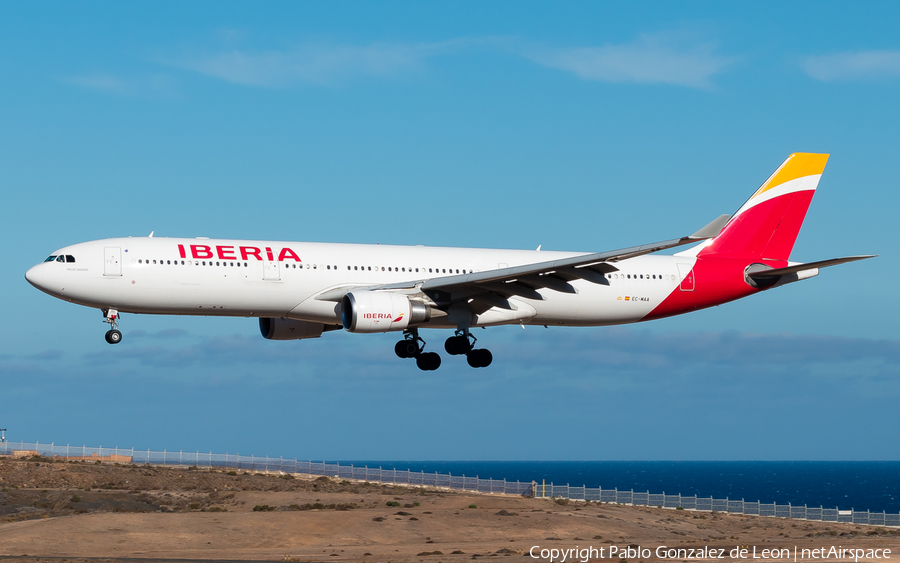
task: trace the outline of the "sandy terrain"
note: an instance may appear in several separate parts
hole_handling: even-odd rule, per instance
[[[763,549],[788,548],[790,561],[796,546],[799,560],[817,561],[824,558],[800,550],[839,548],[891,550],[889,559],[900,559],[900,530],[863,526],[579,502],[567,502],[496,495],[477,495],[438,490],[348,482],[325,478],[248,474],[234,472],[57,462],[0,460],[0,556],[14,556],[23,561],[84,558],[161,560],[165,559],[436,562],[465,561],[489,557],[511,562],[540,560],[540,551],[594,548],[591,559],[659,561],[657,548],[724,549],[722,560],[748,559],[762,559]],[[695,554],[671,553],[677,561],[718,558]],[[860,560],[885,561],[883,552],[864,553]],[[641,553],[622,553],[630,544],[650,551]],[[731,550],[744,546],[749,550],[741,557],[734,558]],[[586,553],[575,556],[570,551],[565,560],[584,560]]]

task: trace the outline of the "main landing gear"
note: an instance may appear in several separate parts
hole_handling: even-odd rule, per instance
[[[110,325],[111,329],[105,333],[105,340],[110,344],[116,344],[120,342],[122,338],[122,334],[118,329],[118,312],[114,309],[103,310],[105,316],[104,321]]]
[[[415,358],[417,366],[420,370],[427,371],[432,371],[438,369],[441,364],[441,358],[437,353],[431,352],[424,352],[425,341],[418,336],[418,332],[416,328],[412,328],[404,331],[404,339],[398,342],[395,346],[395,352],[398,357],[403,358]]]
[[[473,349],[477,339],[466,329],[461,329],[456,331],[455,336],[448,338],[445,342],[445,349],[449,355],[466,355],[468,364],[474,368],[479,368],[488,367],[492,361],[492,355],[490,351],[486,349]]]
[[[441,357],[435,352],[424,352],[425,342],[419,335],[416,327],[404,331],[404,339],[396,343],[395,348],[396,355],[401,358],[415,358],[417,366],[424,371],[432,371],[438,369],[441,364]],[[456,335],[447,339],[444,346],[447,353],[451,355],[465,355],[470,366],[476,368],[489,366],[492,361],[492,353],[486,349],[474,349],[474,345],[477,339],[465,329],[456,330]]]

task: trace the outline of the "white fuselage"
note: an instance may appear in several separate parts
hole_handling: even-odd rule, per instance
[[[330,290],[352,286],[367,286],[474,273],[575,256],[581,253],[437,247],[164,238],[115,238],[78,244],[59,249],[53,256],[71,256],[73,261],[41,262],[26,273],[29,281],[49,294],[80,305],[131,313],[286,318],[340,326],[340,303],[315,298]],[[676,290],[696,258],[650,255],[637,257],[617,264],[619,271],[605,274],[609,285],[574,279],[575,294],[537,288],[540,299],[512,298],[516,311],[490,309],[476,319],[471,325],[520,324],[586,326],[639,322]],[[455,327],[446,316],[424,323],[423,328]]]

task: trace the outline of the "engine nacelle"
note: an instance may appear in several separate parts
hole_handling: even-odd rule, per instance
[[[269,340],[292,340],[299,339],[316,338],[320,337],[325,328],[324,324],[284,318],[259,318],[259,325],[260,331],[263,337]]]
[[[341,318],[344,329],[350,332],[367,333],[375,333],[404,330],[411,325],[415,325],[429,320],[431,316],[431,309],[425,303],[410,300],[407,296],[391,292],[360,291],[347,293],[341,300]]]

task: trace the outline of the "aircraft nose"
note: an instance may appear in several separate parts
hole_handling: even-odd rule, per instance
[[[41,285],[42,279],[42,269],[43,264],[39,264],[32,267],[26,272],[25,277],[28,282],[35,287],[40,289],[43,286]]]

